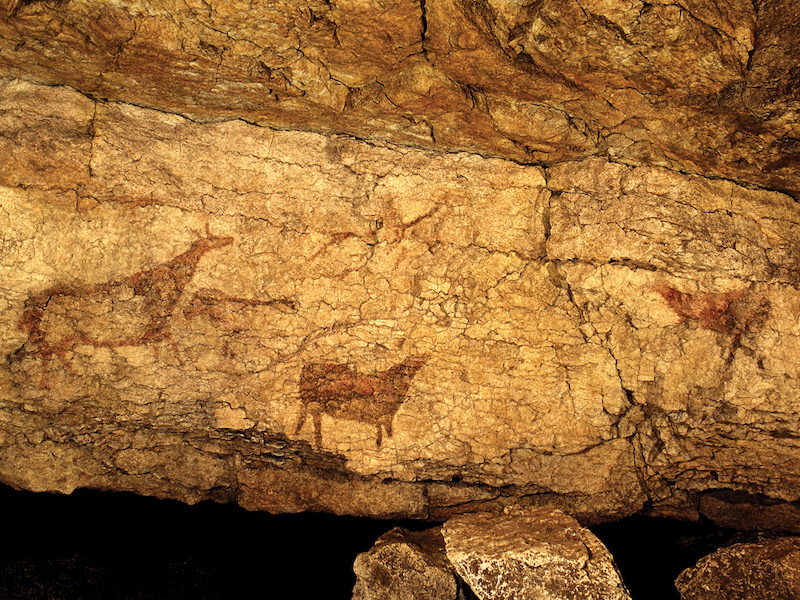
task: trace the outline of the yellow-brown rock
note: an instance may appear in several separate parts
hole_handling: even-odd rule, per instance
[[[136,0],[122,4],[95,0],[1,0],[0,5],[0,75],[71,86],[91,96],[126,101],[203,120],[238,118],[278,127],[348,134],[447,151],[464,150],[529,162],[554,162],[597,154],[627,164],[649,164],[758,184],[800,195],[798,168],[800,129],[797,120],[800,61],[800,8],[789,0],[693,0],[644,2],[639,0],[537,0],[523,1],[401,0],[392,4],[347,0],[305,2]]]
[[[592,1],[367,3],[0,1],[0,392],[0,481],[25,489],[69,492],[79,486],[131,491],[189,501],[234,499],[248,508],[278,512],[320,510],[351,514],[442,519],[453,514],[518,505],[554,505],[585,520],[601,520],[647,508],[656,513],[697,516],[698,494],[722,488],[789,502],[800,501],[799,356],[800,213],[796,76],[797,44],[798,7],[775,1],[681,2]]]
[[[571,517],[556,509],[536,508],[499,515],[477,513],[455,517],[444,524],[442,531],[447,557],[460,577],[466,582],[478,600],[632,600],[609,552],[600,540]]]
[[[749,543],[738,543],[720,549],[704,557],[693,567],[684,570],[675,581],[682,600],[783,600],[800,596],[800,537],[784,537]]]

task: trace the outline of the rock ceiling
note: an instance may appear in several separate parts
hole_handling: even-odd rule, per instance
[[[597,155],[628,164],[650,164],[799,194],[800,127],[796,118],[800,96],[800,34],[797,5],[783,0],[686,0],[682,2],[618,0],[450,1],[345,2],[237,1],[211,3],[203,0],[114,2],[79,0],[45,2],[4,0],[0,23],[0,67],[4,75],[45,83],[68,85],[92,97],[129,102],[205,121],[232,118],[275,127],[347,134],[446,151],[461,150],[526,162],[547,164]]]

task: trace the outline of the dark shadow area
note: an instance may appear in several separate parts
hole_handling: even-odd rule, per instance
[[[752,537],[737,530],[721,528],[709,522],[689,522],[663,518],[633,516],[616,522],[590,527],[592,531],[609,549],[634,600],[680,600],[680,595],[674,585],[674,581],[682,570],[695,565],[699,559],[719,548]]]
[[[234,505],[205,502],[193,506],[123,493],[105,493],[83,490],[69,496],[21,492],[0,485],[0,512],[3,522],[0,549],[0,598],[19,600],[163,599],[308,598],[350,599],[355,579],[351,568],[356,555],[369,549],[380,535],[395,526],[421,530],[431,524],[407,521],[386,521],[308,513],[300,515],[275,515],[248,512]]]
[[[16,491],[0,484],[0,508],[3,523],[0,550],[0,598],[23,600],[211,599],[292,597],[350,600],[355,578],[351,569],[357,554],[368,550],[379,536],[396,526],[418,531],[435,525],[427,522],[378,520],[311,513],[284,515],[248,512],[235,505],[204,502],[193,506],[131,494],[80,490],[69,496]],[[695,523],[635,516],[590,528],[611,551],[634,600],[680,600],[672,582],[683,569],[694,565],[698,559],[722,546],[764,535],[720,528],[708,522]]]

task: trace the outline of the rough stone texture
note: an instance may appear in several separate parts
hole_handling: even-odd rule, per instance
[[[630,600],[629,595],[622,582],[609,552],[597,538],[574,519],[555,509],[537,508],[500,516],[478,513],[455,517],[444,524],[442,532],[445,540],[447,557],[480,600]]]
[[[640,465],[648,476],[655,474],[681,489],[740,488],[790,500],[797,499],[789,490],[797,486],[797,364],[797,207],[784,196],[658,169],[634,169],[593,160],[556,166],[549,171],[549,187],[560,196],[551,202],[548,256],[561,264],[565,284],[585,323],[581,326],[588,342],[601,338],[615,358],[621,381],[634,405],[626,417],[639,431]],[[656,486],[649,489],[653,500],[663,496]]]
[[[191,500],[234,499],[251,509],[443,518],[465,511],[500,510],[507,505],[554,505],[590,521],[636,512],[647,502],[656,513],[696,516],[696,492],[729,488],[785,501],[800,500],[798,353],[800,210],[789,196],[655,167],[631,167],[593,158],[544,168],[464,153],[442,153],[347,137],[275,130],[234,120],[206,124],[147,108],[90,98],[69,88],[3,79],[0,89],[0,353],[0,480],[21,488],[68,492],[82,485]]]
[[[701,559],[695,567],[683,571],[676,581],[682,600],[794,600],[800,598],[800,538],[790,537],[749,544],[736,544],[721,549]]]
[[[447,559],[441,529],[437,527],[428,531],[412,532],[397,527],[381,536],[370,550],[357,556],[353,567],[357,580],[352,596],[354,600],[455,600],[463,598],[452,566]]]
[[[776,530],[795,533],[800,533],[800,504],[781,502],[766,496],[731,490],[720,490],[702,493],[699,498],[699,510],[702,515],[722,527],[751,529],[758,530]]]
[[[44,83],[69,85],[95,97],[126,101],[205,120],[229,117],[280,127],[349,134],[449,151],[467,150],[524,161],[550,163],[596,155],[633,165],[648,164],[750,182],[800,195],[800,127],[797,120],[800,83],[800,6],[791,0],[481,0],[402,0],[388,4],[361,0],[269,1],[141,0],[113,4],[102,0],[1,0],[0,5],[0,76],[22,77]]]

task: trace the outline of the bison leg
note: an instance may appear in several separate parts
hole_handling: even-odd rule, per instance
[[[314,435],[315,443],[318,450],[322,448],[321,419],[321,411],[317,411],[313,413],[314,429]]]
[[[393,432],[393,421],[392,416],[394,415],[389,415],[384,423],[384,426],[386,430],[386,435],[387,437],[391,437]]]
[[[294,433],[295,435],[299,434],[305,422],[307,415],[307,405],[303,404],[300,416],[296,427]]]
[[[170,341],[170,345],[175,353],[180,365],[185,365],[185,362],[181,354],[178,346],[176,342],[171,335],[169,337]]]

